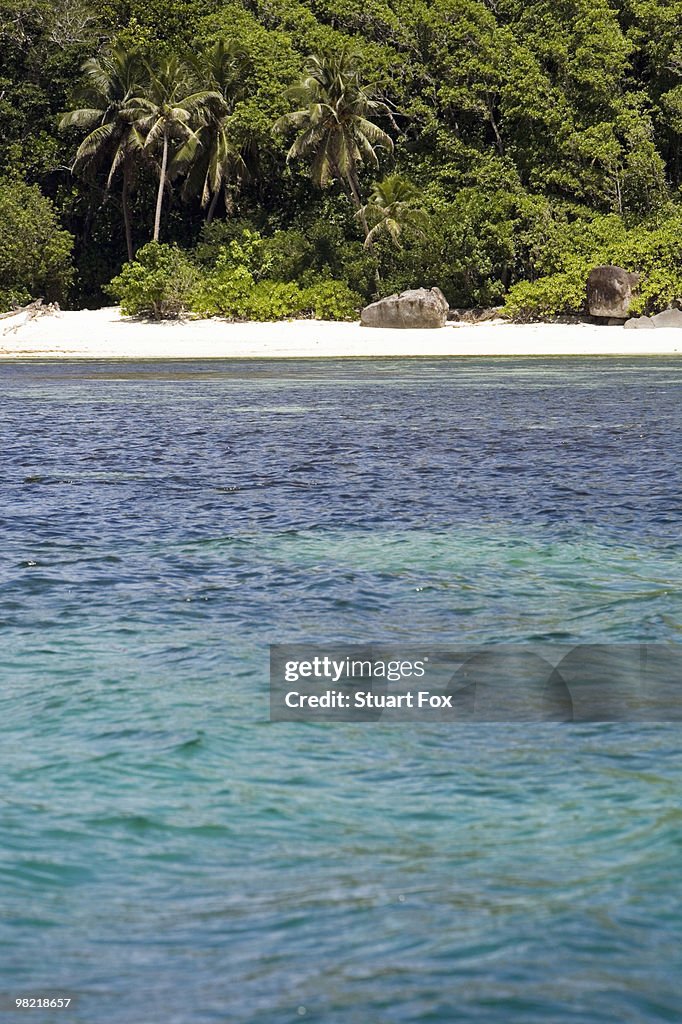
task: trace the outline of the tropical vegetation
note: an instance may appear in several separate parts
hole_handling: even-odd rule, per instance
[[[682,295],[682,0],[375,0],[144,0],[61,0],[0,0],[0,307],[40,296],[77,307],[121,299],[124,308],[141,315],[348,316],[374,296],[413,286],[438,284],[454,306],[504,304],[516,317],[550,316],[580,310],[586,271],[597,262],[614,261],[643,274],[640,308],[655,308]]]

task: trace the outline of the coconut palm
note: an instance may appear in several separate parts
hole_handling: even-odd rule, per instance
[[[335,54],[311,57],[304,78],[286,91],[288,96],[299,108],[279,118],[273,127],[277,132],[296,127],[299,133],[288,153],[287,161],[306,156],[311,160],[311,172],[314,183],[322,188],[335,178],[347,186],[353,203],[364,225],[358,182],[358,168],[366,163],[378,169],[377,148],[394,149],[391,137],[374,122],[373,117],[386,116],[392,120],[390,109],[387,104],[376,99],[374,87],[363,84],[356,54],[345,47]]]
[[[400,239],[405,229],[409,229],[415,234],[424,236],[429,220],[425,211],[417,206],[420,196],[413,184],[399,174],[392,174],[374,184],[368,203],[362,209],[365,224],[373,226],[366,232],[365,248],[371,249],[375,240],[382,234],[387,234],[398,248],[402,248]]]
[[[118,172],[122,174],[122,207],[128,258],[133,259],[133,251],[130,200],[137,146],[133,130],[133,109],[131,101],[144,82],[144,67],[137,53],[118,43],[100,57],[88,59],[83,65],[84,80],[77,94],[78,101],[84,105],[63,115],[59,127],[85,129],[88,133],[79,146],[72,165],[72,172],[90,175],[103,164],[108,164],[105,192],[105,200]]]
[[[211,106],[220,106],[222,99],[221,94],[209,89],[200,89],[191,69],[174,55],[165,59],[156,67],[148,67],[149,83],[143,93],[131,99],[135,121],[133,130],[136,142],[140,149],[155,158],[159,176],[154,225],[153,240],[158,241],[159,237],[164,190],[169,186],[169,162],[175,151],[190,139],[198,139],[197,131],[210,115]]]
[[[184,189],[186,195],[200,194],[202,208],[208,207],[205,223],[212,223],[220,196],[223,193],[228,204],[228,187],[248,177],[248,170],[244,155],[244,147],[239,145],[232,136],[229,120],[236,102],[244,94],[244,77],[247,61],[244,51],[234,42],[221,39],[198,61],[193,64],[197,78],[203,81],[208,89],[220,94],[221,102],[212,104],[207,108],[205,121],[180,149],[174,161],[174,170],[189,168]]]

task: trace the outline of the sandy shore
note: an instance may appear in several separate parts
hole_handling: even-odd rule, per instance
[[[302,321],[234,324],[216,320],[152,323],[121,318],[117,306],[93,311],[62,312],[27,321],[25,314],[0,320],[0,359],[40,358],[157,359],[176,358],[261,358],[439,356],[532,356],[659,355],[682,354],[682,329],[663,329],[636,331],[588,324],[550,324],[514,325],[498,322],[479,325],[449,324],[439,330],[383,330],[363,328],[357,323]]]

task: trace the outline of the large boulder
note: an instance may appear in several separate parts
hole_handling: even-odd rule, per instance
[[[655,315],[651,318],[655,327],[660,328],[666,327],[669,328],[682,328],[682,310],[672,308],[663,311]]]
[[[632,330],[655,329],[656,325],[650,317],[646,316],[639,316],[641,317],[632,318],[626,321],[624,325],[625,329]]]
[[[410,328],[439,328],[445,325],[449,308],[448,302],[439,288],[421,288],[407,291],[389,296],[371,304],[361,311],[361,324],[368,327],[405,329]]]
[[[682,310],[676,308],[672,308],[663,311],[651,317],[643,316],[628,320],[624,325],[626,329],[682,328]]]
[[[592,316],[608,318],[627,319],[632,297],[639,284],[640,275],[628,272],[619,267],[607,265],[596,267],[590,272],[587,282],[587,298],[589,311]]]

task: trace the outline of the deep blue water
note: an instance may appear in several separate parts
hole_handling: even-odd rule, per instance
[[[99,363],[5,363],[0,366],[1,486],[0,1018],[85,1024],[288,1024],[396,1024],[422,1022],[501,1024],[632,1024],[682,1021],[682,745],[678,726],[270,724],[267,694],[268,643],[291,641],[679,641],[682,628],[682,362],[675,360],[423,360],[406,361]],[[74,999],[68,1012],[13,1011],[15,997],[65,993]]]

